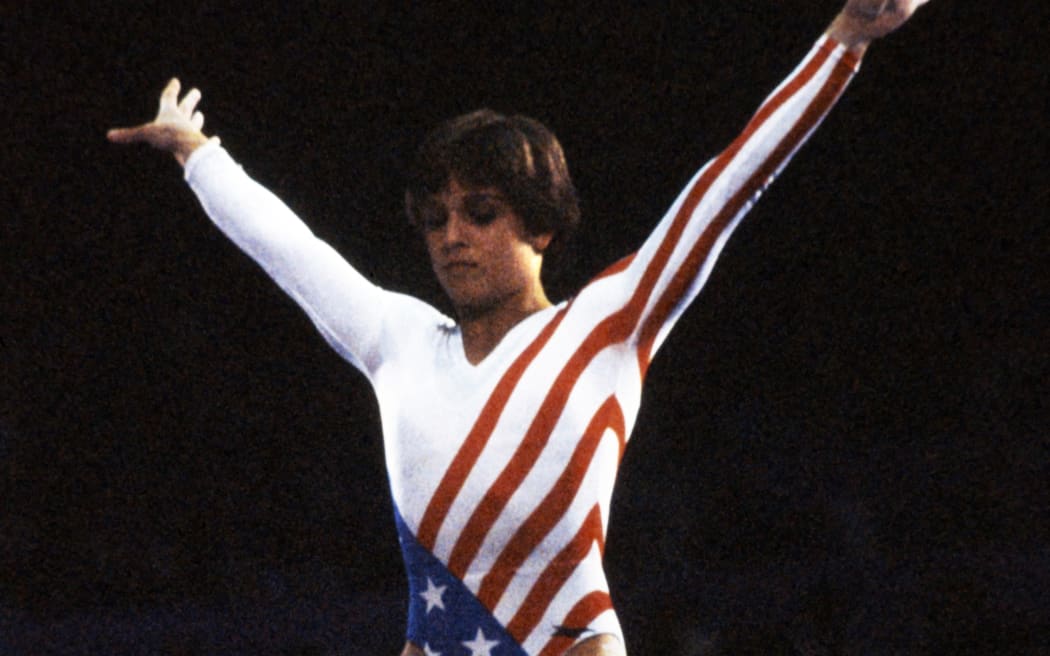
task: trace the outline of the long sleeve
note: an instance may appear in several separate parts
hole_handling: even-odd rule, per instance
[[[621,338],[634,344],[643,371],[679,316],[700,291],[728,237],[754,203],[829,112],[859,66],[859,59],[838,43],[825,36],[820,39],[794,71],[765,100],[740,135],[724,151],[705,165],[692,179],[637,253],[610,268],[589,285],[627,298],[613,325]]]
[[[696,295],[729,232],[829,109],[858,63],[834,43],[822,39],[796,71],[765,101],[742,135],[695,176],[637,254],[608,269],[568,302],[538,312],[516,326],[477,367],[445,356],[439,348],[408,352],[380,370],[375,383],[385,431],[386,459],[410,590],[408,639],[431,653],[453,653],[465,646],[511,654],[559,654],[596,633],[622,636],[601,562],[615,477],[640,406],[644,372],[652,352],[687,303]]]
[[[295,302],[302,307],[329,344],[345,358],[368,375],[375,371],[395,332],[385,329],[393,320],[403,327],[406,314],[438,319],[438,313],[423,303],[409,297],[385,291],[369,282],[330,246],[318,238],[280,199],[248,176],[220,146],[211,143],[195,151],[186,164],[185,177],[210,218],[235,244],[256,261]]]

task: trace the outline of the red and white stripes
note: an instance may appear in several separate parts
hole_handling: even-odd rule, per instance
[[[824,38],[790,77],[766,100],[738,138],[696,175],[641,250],[598,276],[572,303],[560,309],[503,373],[424,512],[417,533],[420,543],[435,552],[531,653],[559,653],[573,642],[569,637],[550,638],[552,626],[587,627],[613,608],[599,568],[611,485],[636,410],[641,381],[654,352],[685,306],[698,292],[732,229],[830,109],[855,71],[857,60]],[[483,452],[493,449],[507,450],[499,472],[488,472],[488,485],[467,505],[461,497]],[[534,410],[515,436],[497,435],[501,413],[513,402],[534,403]],[[599,571],[581,588],[565,591],[588,558]],[[439,544],[438,535],[446,530],[453,506],[471,511],[454,521],[456,536]],[[595,458],[605,438],[615,439],[615,458]],[[550,451],[563,454],[561,461],[543,457]],[[529,385],[529,393],[519,394],[518,385]],[[626,356],[634,362],[609,362]],[[610,470],[596,472],[598,461]]]
[[[256,260],[306,311],[330,343],[369,377],[376,389],[384,424],[387,464],[396,504],[419,543],[459,578],[529,654],[560,655],[578,636],[621,632],[608,593],[601,561],[615,473],[637,414],[645,371],[669,330],[705,282],[726,240],[749,208],[825,116],[857,68],[859,60],[825,36],[762,105],[737,139],[696,174],[640,249],[597,276],[571,302],[535,315],[516,327],[476,368],[465,361],[456,333],[437,312],[418,301],[375,288],[304,226],[283,204],[251,179],[218,147],[201,148],[187,164],[186,176],[214,222]]]

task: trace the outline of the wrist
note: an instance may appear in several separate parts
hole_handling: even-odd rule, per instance
[[[204,134],[198,131],[181,137],[172,152],[175,158],[181,166],[185,166],[186,162],[189,158],[197,149],[206,144],[210,140]]]
[[[828,37],[841,44],[858,57],[862,57],[873,39],[862,26],[863,17],[854,16],[844,11],[836,16],[825,32]]]

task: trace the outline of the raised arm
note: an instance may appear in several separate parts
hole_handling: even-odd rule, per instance
[[[850,0],[796,69],[767,97],[742,132],[723,152],[709,162],[695,175],[637,253],[600,276],[580,294],[626,304],[616,315],[615,330],[635,346],[643,372],[671,327],[704,284],[720,252],[735,227],[830,110],[858,68],[861,57],[872,41],[901,26],[925,0]]]
[[[252,257],[307,314],[333,348],[369,376],[387,354],[399,348],[390,340],[406,332],[386,330],[391,323],[415,326],[441,318],[433,309],[414,299],[382,290],[368,281],[326,243],[318,238],[281,200],[247,175],[219,145],[217,137],[209,138],[202,133],[203,115],[195,109],[202,95],[194,88],[179,99],[180,82],[173,78],[163,90],[157,115],[152,121],[134,127],[109,130],[107,137],[115,143],[145,143],[171,154],[184,166],[184,175],[211,220],[243,251]]]

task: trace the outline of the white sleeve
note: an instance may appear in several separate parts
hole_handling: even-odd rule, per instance
[[[390,315],[404,309],[414,314],[430,309],[420,301],[386,291],[369,282],[330,246],[321,240],[275,195],[248,176],[214,140],[195,151],[185,165],[185,178],[213,222],[240,248],[257,262],[267,273],[307,314],[331,346],[370,378],[383,359],[383,351],[390,347],[389,333],[383,327],[396,319]]]

